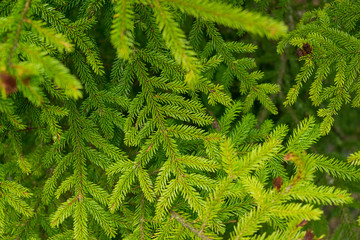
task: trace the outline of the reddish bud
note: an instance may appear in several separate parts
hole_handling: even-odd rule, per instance
[[[298,48],[296,51],[296,55],[299,57],[305,56],[312,53],[312,48],[309,43],[304,43],[302,47],[303,48]]]
[[[5,89],[6,94],[10,94],[17,91],[17,85],[15,77],[12,76],[4,72],[1,72],[0,76],[1,82],[2,87]]]
[[[314,234],[310,231],[312,230],[307,230],[305,235],[303,239],[304,240],[313,240],[314,236]]]
[[[309,43],[305,43],[302,48],[305,53],[307,54],[311,54],[312,53],[312,49]]]
[[[283,179],[279,176],[273,180],[273,186],[279,193],[283,184]]]

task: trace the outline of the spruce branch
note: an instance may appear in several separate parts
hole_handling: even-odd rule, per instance
[[[31,0],[26,0],[24,8],[21,14],[21,18],[17,28],[15,36],[13,40],[13,44],[10,51],[8,58],[8,65],[13,68],[13,64],[12,60],[16,50],[18,46],[18,43],[20,38],[21,32],[23,25],[26,20],[26,16],[29,10],[31,2]]]
[[[238,28],[243,29],[250,32],[271,38],[277,39],[285,34],[287,30],[287,28],[283,23],[279,23],[269,18],[256,13],[250,12],[236,8],[232,7],[232,6],[215,1],[194,0],[170,0],[166,3],[171,3],[175,7],[179,8],[184,11],[188,13],[197,17],[201,17],[206,20],[215,21],[230,27]]]

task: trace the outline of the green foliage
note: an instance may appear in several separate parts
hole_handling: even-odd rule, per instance
[[[314,106],[321,106],[317,114],[324,119],[320,127],[322,134],[328,134],[334,121],[334,115],[337,115],[343,104],[351,103],[352,107],[360,107],[360,97],[358,77],[358,73],[360,66],[359,50],[360,44],[358,37],[358,32],[355,27],[360,17],[360,4],[355,1],[345,0],[347,1],[336,1],[327,5],[323,8],[307,12],[302,18],[297,28],[281,41],[278,46],[278,52],[282,54],[287,43],[298,48],[298,53],[302,49],[304,45],[308,44],[312,51],[307,54],[301,54],[298,60],[303,60],[304,64],[295,79],[296,83],[289,91],[285,104],[293,104],[299,94],[301,88],[310,78],[312,81],[311,86],[309,90],[310,98]],[[323,106],[325,102],[327,106]]]
[[[287,25],[264,13],[270,6],[270,1],[130,0],[16,0],[2,0],[0,6],[0,132],[0,239],[268,239],[300,239],[310,232],[304,223],[315,223],[323,218],[323,205],[356,205],[347,186],[320,181],[320,175],[346,183],[360,180],[358,152],[349,156],[348,161],[311,151],[311,147],[318,142],[322,134],[329,132],[333,118],[343,104],[351,100],[350,93],[356,92],[352,105],[357,106],[358,39],[355,32],[357,11],[350,15],[344,9],[349,5],[360,8],[349,1],[336,2],[322,9],[306,13],[297,29],[287,34]],[[280,112],[273,97],[282,86],[266,79],[266,72],[259,71],[256,55],[258,41],[280,40],[279,51],[288,43],[302,48],[305,41],[311,45],[312,53],[299,58],[306,61],[296,78],[296,86],[289,93],[286,104],[294,104],[300,89],[315,71],[315,79],[310,90],[310,98],[318,105],[326,100],[330,101],[328,108],[320,110],[318,115],[325,118],[320,126],[311,115],[301,121],[290,135],[288,126],[269,119],[264,120],[258,110],[267,111],[275,115]],[[335,70],[334,85],[323,89],[320,82]],[[346,12],[339,24],[329,21],[336,10]],[[281,1],[281,6],[289,7],[286,1]]]

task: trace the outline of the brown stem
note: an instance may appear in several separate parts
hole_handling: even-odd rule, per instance
[[[181,223],[182,226],[187,228],[188,229],[192,232],[196,234],[195,235],[201,239],[206,240],[211,240],[211,239],[200,232],[200,230],[198,230],[195,228],[183,218],[177,213],[173,211],[169,212],[171,213],[172,218],[176,219],[177,221]]]
[[[25,7],[22,13],[22,17],[17,29],[13,45],[8,58],[8,63],[10,67],[13,67],[12,59],[14,55],[16,49],[18,45],[19,40],[21,31],[23,24],[26,19],[26,15],[30,7],[31,0],[27,0],[25,4]]]
[[[212,125],[213,128],[219,131],[221,130],[219,123],[216,118],[212,111],[208,110],[207,110],[214,120],[211,125]]]

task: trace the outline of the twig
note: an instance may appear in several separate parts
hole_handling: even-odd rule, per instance
[[[194,233],[200,238],[204,240],[211,240],[211,239],[200,232],[200,231],[195,228],[183,218],[177,213],[173,211],[169,212],[171,213],[172,218],[176,219],[177,221],[181,223],[182,226],[187,228],[188,229],[192,232]]]
[[[219,123],[216,118],[212,111],[208,110],[207,110],[214,120],[211,124],[213,128],[219,131],[221,131],[221,129]]]
[[[20,35],[23,24],[26,19],[26,15],[30,7],[31,0],[27,0],[25,4],[25,7],[22,13],[22,16],[21,21],[18,26],[14,41],[13,45],[9,54],[8,61],[9,66],[12,67],[13,67],[12,59],[16,49],[18,47],[18,43],[20,38]]]

